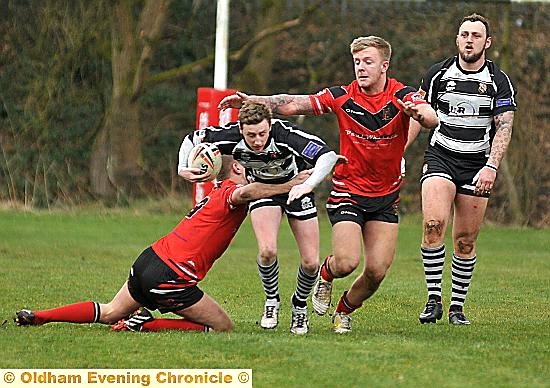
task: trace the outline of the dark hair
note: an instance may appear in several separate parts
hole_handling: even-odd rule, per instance
[[[249,101],[244,101],[239,111],[238,118],[241,126],[241,128],[243,124],[257,124],[263,121],[264,119],[271,123],[272,114],[269,108],[265,104]]]
[[[483,16],[475,13],[472,14],[464,17],[461,21],[459,25],[459,30],[462,25],[465,21],[475,22],[479,21],[480,22],[484,25],[486,29],[486,33],[487,37],[491,37],[490,29],[489,20]]]
[[[232,170],[232,167],[234,160],[233,156],[229,155],[222,155],[222,166],[217,178],[218,181],[224,180],[229,178]]]

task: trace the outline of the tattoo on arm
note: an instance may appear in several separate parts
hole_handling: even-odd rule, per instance
[[[496,128],[496,132],[491,149],[491,153],[488,160],[488,163],[498,167],[504,156],[509,144],[511,138],[514,115],[514,111],[508,111],[494,117]]]
[[[278,94],[280,95],[266,96],[262,96],[262,102],[266,104],[274,113],[285,115],[298,115],[302,114],[306,115],[310,115],[314,114],[313,108],[308,95],[298,95]]]

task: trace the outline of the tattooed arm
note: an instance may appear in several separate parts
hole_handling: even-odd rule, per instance
[[[489,164],[498,168],[503,158],[511,139],[514,116],[514,111],[508,111],[498,115],[494,119],[496,127],[496,132],[491,149],[491,153],[487,162]]]
[[[237,92],[234,94],[226,97],[218,104],[218,109],[223,110],[230,108],[235,108],[239,109],[242,105],[242,101],[249,100],[265,104],[275,113],[283,115],[313,115],[314,113],[312,104],[308,95],[296,95],[282,94],[267,96],[248,95],[241,92]]]
[[[479,193],[488,192],[492,190],[496,177],[498,168],[506,152],[511,139],[514,116],[514,111],[506,111],[494,117],[496,127],[496,131],[491,148],[491,152],[488,160],[486,166],[479,171],[474,180],[476,187],[475,191]]]

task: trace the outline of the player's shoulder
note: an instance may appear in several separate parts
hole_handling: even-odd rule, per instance
[[[240,139],[239,122],[231,122],[220,126],[210,126],[198,131],[205,131],[205,140],[208,141],[213,142],[216,140]]]
[[[487,69],[488,67],[490,73],[498,80],[499,79],[509,79],[508,75],[494,62],[491,60],[487,59],[486,61]]]
[[[431,78],[437,74],[446,70],[450,67],[456,62],[457,58],[458,57],[454,56],[445,59],[430,66],[427,71],[426,74],[426,78]]]

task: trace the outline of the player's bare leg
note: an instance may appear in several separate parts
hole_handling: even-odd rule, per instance
[[[444,178],[438,177],[430,177],[423,181],[422,186],[423,235],[422,240],[421,251],[426,282],[428,294],[428,301],[419,316],[420,323],[434,323],[442,317],[443,312],[443,308],[441,300],[441,287],[445,257],[445,247],[444,243],[445,235],[453,203],[456,193],[456,187],[454,183]]]
[[[334,330],[338,333],[344,333],[351,330],[351,319],[349,316],[352,312],[361,306],[363,302],[372,296],[378,289],[393,261],[397,242],[398,230],[398,224],[378,221],[370,221],[365,224],[363,231],[363,235],[365,258],[365,267],[362,273],[356,278],[349,291],[345,292],[340,299],[333,317]]]
[[[189,321],[204,325],[214,331],[232,331],[234,325],[230,318],[223,308],[211,297],[208,294],[204,293],[203,297],[195,304],[187,308],[177,312],[176,313]]]
[[[320,315],[324,315],[330,306],[332,290],[332,282],[334,278],[344,277],[353,272],[359,264],[362,246],[362,233],[361,226],[355,222],[347,221],[342,221],[335,224],[332,231],[332,239],[333,255],[326,258],[321,267],[319,278],[313,292],[312,302],[315,312]]]
[[[451,302],[449,312],[449,319],[450,323],[460,325],[467,325],[470,323],[464,314],[463,309],[476,261],[476,242],[480,227],[483,220],[488,202],[488,198],[478,197],[461,194],[457,194],[455,201],[453,228],[453,243],[454,247],[452,271],[452,289]]]
[[[308,333],[307,299],[316,282],[319,268],[319,228],[317,217],[305,220],[300,220],[293,218],[289,218],[289,223],[295,237],[300,255],[300,265],[297,276],[297,285],[294,293],[292,297],[292,317],[290,331],[294,334],[304,334]]]
[[[135,311],[141,306],[139,302],[135,301],[128,290],[128,282],[125,282],[124,284],[112,300],[106,304],[100,304],[100,318],[98,322],[108,324],[114,323],[119,320],[127,317]]]
[[[260,324],[262,328],[269,329],[275,328],[278,324],[278,313],[280,305],[280,298],[278,290],[278,279],[279,267],[277,259],[277,243],[279,230],[282,217],[282,211],[280,207],[276,206],[266,206],[252,210],[251,215],[252,224],[256,237],[259,250],[257,260],[258,268],[266,297],[264,308]]]

